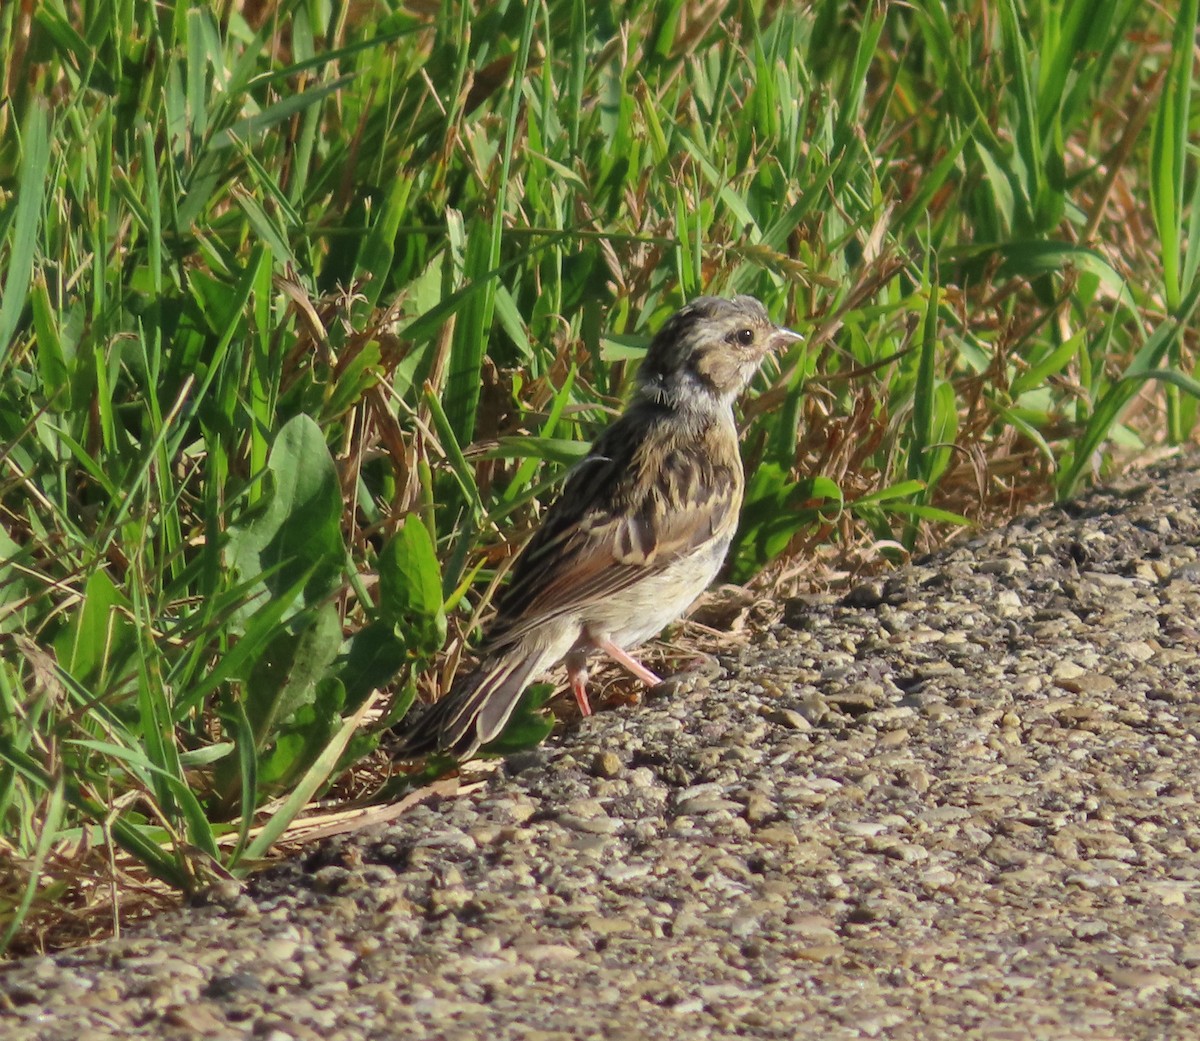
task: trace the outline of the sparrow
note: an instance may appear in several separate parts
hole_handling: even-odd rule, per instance
[[[461,678],[403,735],[398,760],[440,751],[464,760],[501,734],[526,686],[565,657],[570,685],[583,716],[592,714],[586,690],[588,655],[602,651],[649,687],[662,680],[627,652],[679,617],[718,575],[737,525],[745,482],[732,406],[766,356],[801,338],[774,323],[759,300],[745,295],[728,299],[706,296],[693,300],[669,318],[654,337],[637,374],[635,391],[627,408],[596,440],[586,457],[570,471],[559,496],[519,554],[480,647],[479,666]]]

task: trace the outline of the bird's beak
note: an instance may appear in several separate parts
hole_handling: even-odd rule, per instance
[[[778,327],[771,336],[767,349],[774,354],[782,352],[793,343],[805,339],[802,335],[786,328]]]

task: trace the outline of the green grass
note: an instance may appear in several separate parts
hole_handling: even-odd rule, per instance
[[[951,5],[598,5],[579,0],[456,6],[290,2],[260,25],[236,5],[55,2],[0,7],[0,507],[0,941],[37,945],[39,929],[105,902],[107,882],[149,876],[184,890],[253,867],[307,803],[372,756],[381,734],[464,648],[504,566],[565,470],[619,405],[649,334],[684,300],[702,292],[750,292],[808,338],[762,378],[743,410],[750,490],[727,577],[784,593],[807,571],[854,573],[932,545],[968,521],[993,521],[1032,499],[1069,495],[1131,453],[1192,437],[1196,423],[1196,337],[1191,320],[1200,297],[1194,52],[1197,0],[1183,0],[1175,19],[1132,0],[965,0]],[[545,731],[530,715],[518,743]]]

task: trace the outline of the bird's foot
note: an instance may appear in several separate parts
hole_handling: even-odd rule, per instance
[[[568,671],[571,688],[582,716],[587,717],[593,714],[586,688],[588,676],[588,670],[584,667],[573,662],[568,664]]]

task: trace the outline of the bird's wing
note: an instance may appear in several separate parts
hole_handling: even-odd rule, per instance
[[[742,494],[742,473],[734,429],[713,421],[696,428],[676,430],[652,409],[630,410],[602,436],[586,459],[576,467],[537,532],[519,555],[486,641],[492,647],[515,640],[550,618],[575,612],[623,590],[724,534],[735,524]]]

